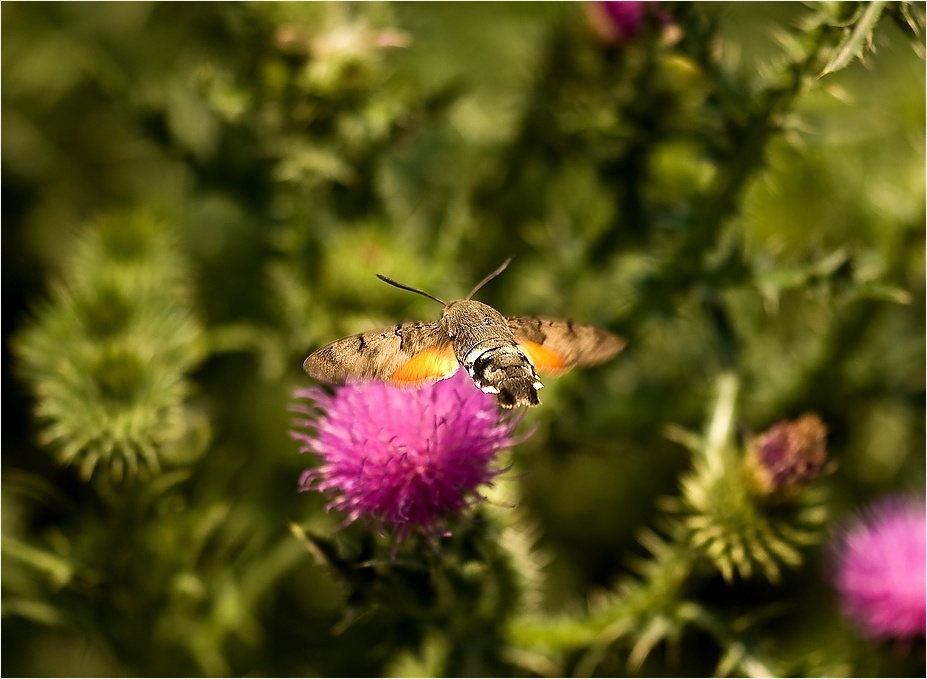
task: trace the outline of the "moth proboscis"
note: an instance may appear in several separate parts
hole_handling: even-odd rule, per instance
[[[577,365],[594,365],[610,359],[624,347],[624,340],[606,330],[590,325],[564,320],[531,316],[505,317],[493,308],[470,298],[484,285],[506,269],[510,258],[478,284],[465,299],[445,302],[428,293],[377,274],[378,278],[393,286],[422,295],[443,305],[443,313],[439,321],[406,323],[365,332],[335,341],[317,350],[304,360],[303,369],[313,378],[329,383],[380,381],[411,386],[451,377],[462,365],[480,390],[495,395],[502,408],[539,405],[538,390],[543,387],[538,374],[558,375]]]

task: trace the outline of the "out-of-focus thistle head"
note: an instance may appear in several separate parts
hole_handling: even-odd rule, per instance
[[[925,637],[925,600],[927,596],[927,522],[924,497],[900,495],[883,499],[871,506],[844,528],[836,539],[833,579],[844,612],[868,638],[908,640]]]
[[[671,15],[656,2],[642,2],[631,0],[621,1],[601,1],[589,2],[585,4],[587,22],[600,41],[606,45],[619,46],[634,41],[644,32],[650,22],[659,27],[663,41],[673,43],[680,37],[680,28],[673,23]]]
[[[802,562],[802,549],[818,542],[827,517],[823,488],[812,482],[821,471],[825,455],[824,426],[815,415],[807,415],[793,422],[780,423],[748,444],[746,452],[734,443],[730,434],[730,424],[733,420],[733,398],[724,408],[720,402],[713,419],[727,423],[714,441],[695,440],[692,446],[696,455],[692,472],[683,480],[683,496],[678,506],[671,507],[680,513],[692,547],[702,553],[728,581],[736,576],[748,579],[759,573],[774,583],[780,579],[783,567],[797,568]],[[773,496],[757,491],[754,468],[765,461],[760,478],[768,480],[764,488],[790,491]]]
[[[36,396],[36,414],[40,422],[39,442],[50,447],[62,463],[78,465],[84,478],[103,468],[116,480],[142,472],[155,472],[164,461],[185,459],[201,450],[206,441],[205,418],[189,410],[185,402],[191,389],[185,375],[202,356],[202,333],[189,305],[185,270],[167,226],[146,215],[139,213],[106,217],[78,237],[62,279],[52,287],[51,298],[37,309],[35,321],[16,338],[17,368]]]
[[[758,493],[768,495],[788,495],[796,493],[816,480],[824,470],[827,459],[826,442],[827,429],[816,414],[807,414],[795,420],[779,422],[747,444],[746,470]]]

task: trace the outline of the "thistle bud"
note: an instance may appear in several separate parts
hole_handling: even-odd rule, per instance
[[[746,461],[747,469],[755,490],[761,495],[790,494],[804,488],[819,477],[826,463],[826,428],[818,416],[814,414],[807,414],[794,421],[781,421],[750,442]]]
[[[39,440],[64,464],[76,465],[87,480],[99,469],[115,483],[127,477],[154,475],[164,463],[188,463],[202,453],[209,437],[206,419],[187,402],[192,388],[186,375],[203,356],[203,329],[193,312],[188,291],[190,277],[169,226],[144,213],[118,213],[102,219],[75,240],[61,280],[53,286],[51,299],[38,308],[34,318],[14,341],[18,372],[36,396],[36,414],[40,424]]]

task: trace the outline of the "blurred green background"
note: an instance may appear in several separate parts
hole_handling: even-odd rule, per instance
[[[365,612],[289,531],[288,522],[330,535],[339,521],[323,512],[324,498],[295,492],[300,472],[310,464],[288,437],[290,392],[309,383],[299,366],[309,351],[345,334],[440,314],[434,303],[383,285],[373,275],[381,272],[447,299],[461,295],[508,256],[515,261],[478,296],[505,314],[563,316],[601,325],[629,338],[628,348],[609,365],[550,380],[522,427],[536,432],[514,451],[516,470],[505,476],[546,557],[541,594],[545,611],[581,610],[590,595],[627,575],[631,558],[645,554],[636,536],[658,516],[659,497],[676,494],[689,453],[665,434],[669,425],[701,430],[721,371],[740,377],[737,423],[745,435],[812,410],[826,422],[835,470],[826,480],[834,526],[867,501],[889,491],[924,491],[925,95],[923,36],[911,36],[911,6],[891,4],[856,44],[864,58],[824,76],[822,70],[861,18],[857,6],[839,3],[664,3],[647,11],[636,37],[605,40],[587,4],[504,3],[2,3],[3,372],[3,659],[5,675],[376,675],[403,672],[396,649],[413,649],[434,623],[382,608]],[[165,304],[191,322],[176,361],[157,353],[126,380],[162,373],[184,386],[163,396],[170,427],[151,417],[157,470],[120,478],[102,463],[90,476],[55,459],[67,440],[40,446],[46,421],[35,413],[67,364],[97,342],[80,324],[53,336],[33,329],[65,286],[91,285],[123,236],[178,294],[139,296],[138,305]],[[910,675],[923,661],[860,641],[835,611],[822,549],[781,583],[707,581],[691,595],[727,611],[782,606],[760,632],[787,658],[825,653],[821,673]],[[694,633],[683,639],[679,657],[656,653],[637,673],[710,675],[718,652]],[[532,674],[515,663],[485,663],[443,670],[452,674]],[[68,432],[86,430],[79,399],[59,414]],[[169,316],[146,339],[155,346],[168,341]],[[598,672],[627,673],[620,653]],[[351,605],[365,614],[334,634]]]

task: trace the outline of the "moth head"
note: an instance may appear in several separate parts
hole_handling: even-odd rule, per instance
[[[446,305],[442,317],[443,322],[449,336],[454,337],[463,332],[472,331],[473,328],[486,327],[506,327],[507,322],[504,316],[490,306],[477,301],[465,299],[453,301]]]

